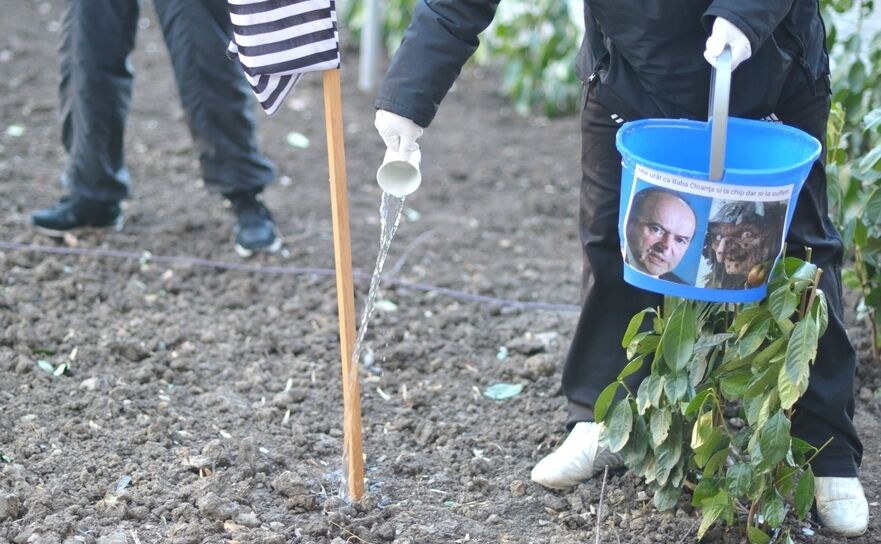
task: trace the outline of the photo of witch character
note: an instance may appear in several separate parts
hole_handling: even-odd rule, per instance
[[[702,254],[705,261],[704,270],[709,270],[702,278],[704,288],[741,289],[758,286],[766,281],[774,262],[782,247],[783,233],[787,206],[787,202],[722,201],[713,206],[717,210],[710,216]]]

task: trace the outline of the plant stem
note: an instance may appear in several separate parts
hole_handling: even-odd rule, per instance
[[[861,247],[855,244],[854,247],[855,270],[859,279],[861,291],[864,299],[870,291],[868,272],[865,267],[865,263],[863,259]],[[873,360],[877,362],[881,361],[879,357],[878,333],[877,326],[875,319],[876,314],[875,309],[870,307],[868,310],[867,317],[872,334],[872,348]]]
[[[729,330],[729,320],[728,303],[725,303],[724,308],[724,330],[727,331]]]
[[[753,519],[756,511],[758,507],[758,500],[755,500],[751,503],[747,517],[747,531],[751,525],[752,526]]]
[[[703,303],[698,312],[700,322],[705,322],[709,319],[711,315],[713,310],[719,306],[715,303],[710,303],[706,302],[708,303]]]
[[[866,317],[868,318],[872,336],[871,341],[873,360],[877,362],[881,361],[881,357],[879,357],[878,331],[877,326],[876,319],[876,313],[874,309],[871,309]]]
[[[601,489],[597,513],[597,519],[595,541],[596,544],[600,544],[600,526],[602,514],[602,510],[603,498],[607,479],[608,471],[608,464],[605,468],[604,473]]]
[[[714,421],[714,425],[719,428],[723,429],[729,437],[729,442],[733,440],[733,435],[728,428],[725,418],[724,411],[718,397],[713,393],[713,399],[714,413],[716,414],[714,419],[718,418],[718,421]]]
[[[820,452],[824,448],[834,439],[831,436],[823,445],[816,449],[813,455],[800,467],[803,472],[808,465],[809,466],[811,462]],[[775,481],[774,485],[777,486],[784,481],[792,477],[795,472],[792,472],[787,475]]]
[[[809,295],[808,296],[807,303],[803,311],[800,312],[800,318],[804,317],[805,314],[810,312],[812,308],[815,299],[819,284],[823,271],[821,268],[817,268],[815,275],[814,281]]]

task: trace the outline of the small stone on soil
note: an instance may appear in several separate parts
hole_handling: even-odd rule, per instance
[[[88,391],[93,391],[98,388],[99,381],[99,377],[92,377],[84,380],[80,383],[79,387]]]
[[[15,519],[18,517],[21,509],[21,502],[17,496],[12,494],[0,494],[0,521]]]
[[[519,497],[523,497],[526,493],[526,486],[524,482],[520,480],[515,480],[511,482],[509,488],[512,496],[516,498]]]
[[[127,544],[127,538],[125,533],[121,531],[118,531],[102,537],[97,540],[97,544]]]
[[[201,513],[210,519],[220,521],[232,519],[239,512],[239,505],[229,500],[220,497],[213,493],[208,493],[198,498],[195,504]]]

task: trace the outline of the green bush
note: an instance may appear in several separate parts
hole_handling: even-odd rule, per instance
[[[654,504],[660,511],[675,507],[685,486],[693,490],[691,504],[700,510],[702,519],[698,532],[699,540],[717,520],[731,524],[741,516],[747,519],[744,533],[750,542],[766,544],[783,525],[789,501],[800,519],[806,515],[814,501],[814,477],[809,464],[818,449],[790,435],[790,418],[794,403],[806,392],[810,367],[816,356],[817,342],[829,322],[825,296],[816,287],[822,272],[815,265],[790,257],[779,262],[769,286],[769,296],[759,303],[739,306],[667,298],[664,309],[647,309],[634,317],[623,338],[629,361],[616,380],[599,395],[595,408],[596,419],[605,423],[603,439],[612,452],[620,452],[628,469],[643,478],[654,493]],[[624,380],[646,364],[651,364],[650,373],[635,392],[627,389]],[[735,424],[725,416],[733,407],[739,410],[743,420]],[[613,404],[612,400],[620,388],[626,389],[626,398]],[[640,333],[648,317],[651,328]]]
[[[867,37],[862,29],[862,21],[879,15],[872,1],[856,2],[850,1],[824,2],[832,69],[833,107],[827,134],[827,159],[828,189],[831,215],[842,236],[848,258],[843,276],[846,285],[861,294],[857,310],[858,317],[866,321],[871,331],[873,358],[879,362],[879,343],[881,339],[881,32]],[[856,33],[844,37],[834,23],[835,15],[846,11],[853,20]]]
[[[583,30],[579,24],[581,13],[576,13],[570,2],[557,0],[538,0],[529,2],[501,4],[495,20],[485,35],[484,46],[487,51],[480,59],[503,66],[502,93],[512,99],[518,113],[525,115],[537,107],[541,107],[547,116],[557,116],[575,111],[579,106],[582,86],[575,70],[575,57],[579,48]]]

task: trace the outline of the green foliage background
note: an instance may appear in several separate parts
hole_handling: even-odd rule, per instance
[[[842,236],[847,256],[843,277],[847,286],[861,294],[857,310],[859,317],[866,320],[871,330],[873,359],[878,363],[881,319],[881,30],[869,35],[864,26],[867,21],[881,19],[881,11],[872,0],[838,0],[823,2],[827,24],[827,40],[832,66],[833,107],[827,138],[827,159],[828,187],[831,215]],[[845,37],[833,23],[834,14],[848,12],[854,21],[855,33]]]

